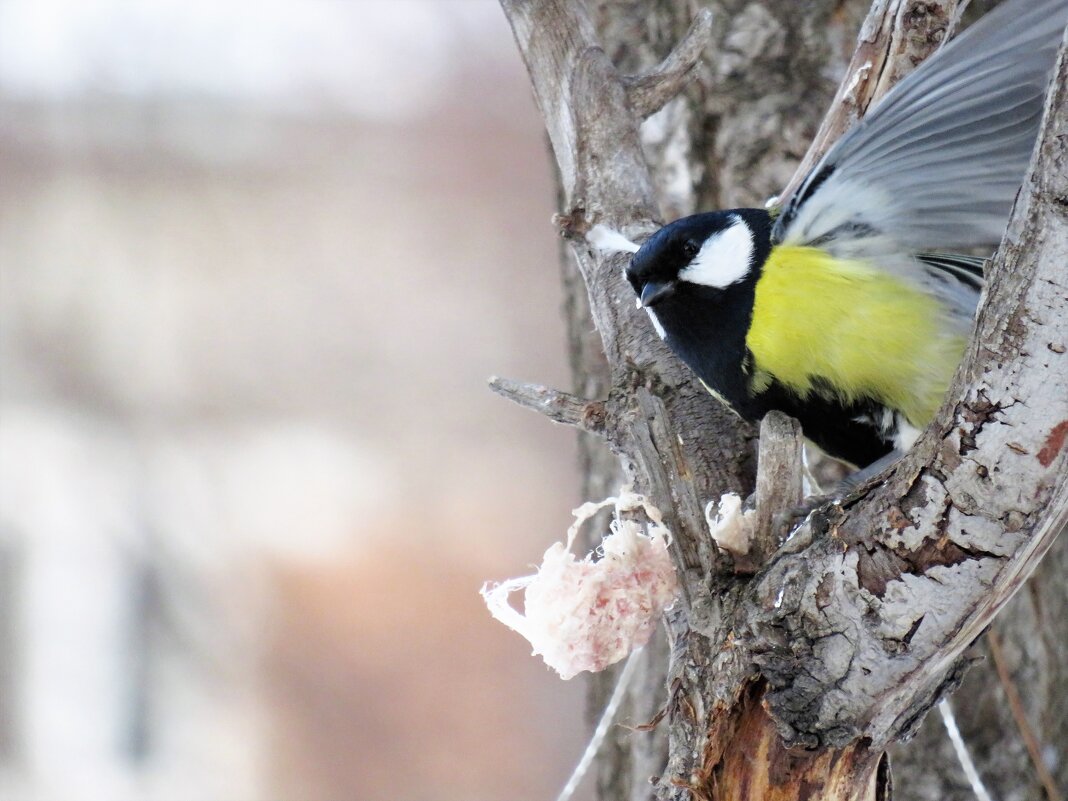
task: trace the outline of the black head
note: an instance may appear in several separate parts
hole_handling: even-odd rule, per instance
[[[766,211],[755,209],[735,209],[688,216],[664,226],[645,242],[633,257],[625,273],[644,307],[649,308],[682,294],[695,294],[705,297],[717,295],[730,286],[755,279],[770,250],[770,218]]]

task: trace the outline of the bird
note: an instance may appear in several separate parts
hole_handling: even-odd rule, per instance
[[[637,247],[624,274],[659,335],[710,391],[745,420],[755,421],[775,409],[797,418],[808,441],[827,454],[859,468],[885,464],[909,449],[939,409],[968,341],[984,281],[985,258],[969,254],[996,250],[1025,175],[1041,122],[1047,88],[1068,17],[1068,0],[1006,0],[940,49],[895,86],[816,163],[790,198],[766,208],[740,208],[698,213],[668,223]]]

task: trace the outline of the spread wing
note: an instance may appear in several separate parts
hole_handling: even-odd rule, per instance
[[[841,257],[876,259],[890,269],[884,259],[927,250],[996,246],[1002,235],[1016,194],[1024,178],[1038,130],[1050,75],[1068,18],[1068,0],[1007,0],[922,64],[888,93],[878,105],[827,152],[780,214],[772,236],[781,243],[818,245]]]

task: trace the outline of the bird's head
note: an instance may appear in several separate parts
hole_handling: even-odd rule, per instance
[[[680,219],[665,226],[648,239],[634,255],[625,275],[646,309],[663,304],[666,309],[674,300],[688,295],[702,297],[714,296],[733,285],[739,284],[756,275],[770,248],[770,219],[765,211],[753,209],[735,209],[694,215]]]

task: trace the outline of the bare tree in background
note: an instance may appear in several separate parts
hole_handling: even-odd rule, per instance
[[[690,0],[502,0],[542,109],[559,170],[564,273],[575,395],[501,381],[496,390],[584,430],[585,496],[600,499],[628,480],[662,509],[672,529],[685,600],[669,615],[667,643],[647,650],[625,714],[633,725],[666,714],[652,734],[617,729],[599,764],[599,792],[603,799],[875,799],[890,797],[890,750],[896,799],[967,799],[975,796],[963,776],[931,706],[960,684],[952,699],[985,781],[998,800],[1056,798],[1068,778],[1068,631],[1065,542],[1049,549],[1068,518],[1068,271],[1068,152],[1068,85],[1063,47],[1033,165],[995,264],[972,347],[934,425],[885,481],[845,508],[819,513],[782,548],[770,539],[757,548],[766,557],[752,576],[715,549],[704,525],[702,503],[727,491],[753,490],[755,431],[734,419],[705,394],[634,310],[631,291],[620,278],[621,257],[595,252],[584,239],[591,225],[604,222],[634,238],[655,229],[657,221],[698,210],[757,204],[781,190],[952,30],[962,6],[955,0],[853,0],[720,0],[703,9]],[[590,711],[598,714],[613,677],[594,681]],[[1049,550],[1048,557],[1013,603],[1004,606]],[[829,113],[836,74],[846,73]]]

